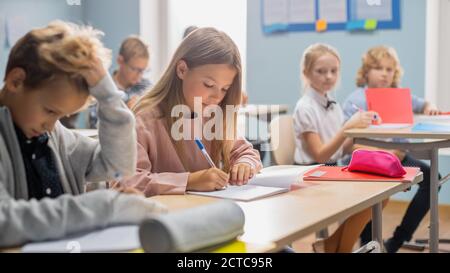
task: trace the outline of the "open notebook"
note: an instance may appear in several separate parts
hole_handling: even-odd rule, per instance
[[[266,197],[286,192],[288,192],[293,184],[297,184],[302,182],[303,174],[312,169],[316,168],[317,165],[313,166],[275,166],[266,168],[249,181],[248,185],[238,186],[228,186],[226,189],[212,192],[200,192],[188,191],[187,194],[192,194],[212,197],[236,200],[237,201],[249,201]]]

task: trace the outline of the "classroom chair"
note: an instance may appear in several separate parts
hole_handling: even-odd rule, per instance
[[[295,139],[293,124],[293,119],[291,115],[281,115],[274,118],[270,123],[270,130],[271,136],[270,141],[270,145],[272,153],[272,158],[273,162],[277,165],[294,165]]]

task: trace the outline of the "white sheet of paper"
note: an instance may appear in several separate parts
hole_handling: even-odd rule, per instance
[[[289,23],[295,24],[310,23],[315,23],[316,19],[316,9],[315,0],[290,0],[289,3]]]
[[[345,0],[319,0],[319,18],[325,20],[329,23],[342,23],[347,22],[347,1]]]
[[[264,25],[268,26],[276,24],[287,24],[288,22],[288,13],[289,15],[288,6],[289,0],[264,0],[263,3],[263,10],[264,8],[263,19]]]
[[[412,127],[412,124],[400,123],[383,123],[385,124],[375,125],[370,125],[369,128],[374,129],[401,129],[405,128]]]
[[[209,192],[193,192],[189,191],[186,193],[191,194],[205,196],[220,198],[226,199],[230,199],[238,201],[249,201],[270,196],[289,191],[289,189],[281,188],[260,186],[254,185],[247,185],[240,186],[228,186],[226,189],[217,191]]]
[[[99,252],[117,252],[134,250],[142,247],[141,246],[138,234],[139,226],[135,225],[126,225],[124,226],[120,226],[112,227],[79,235],[73,236],[64,239],[52,241],[31,243],[27,244],[22,248],[22,252],[46,252],[55,253],[55,252],[62,253]]]
[[[298,183],[303,181],[303,174],[312,169],[316,168],[319,165],[307,166],[281,165],[279,166],[274,166],[262,169],[262,171],[249,181],[249,184],[252,185],[266,186],[282,188],[290,189],[290,185],[294,183]]]
[[[421,115],[415,115],[414,118],[414,122],[417,123],[433,123],[443,125],[450,125],[450,115],[439,115],[435,116]]]

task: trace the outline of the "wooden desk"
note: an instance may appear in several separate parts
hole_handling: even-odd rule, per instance
[[[438,194],[438,189],[440,184],[438,167],[439,149],[450,147],[450,133],[434,132],[413,132],[412,127],[401,129],[393,129],[389,130],[385,129],[354,129],[345,131],[345,135],[354,139],[354,143],[359,144],[378,147],[388,149],[397,149],[407,151],[419,159],[430,160],[430,165],[431,169],[430,174],[430,236],[430,252],[434,253],[438,252],[439,236]],[[377,140],[373,138],[381,139],[404,138],[415,140],[412,142],[396,142]]]
[[[260,200],[249,202],[236,202],[244,210],[245,218],[244,234],[240,237],[241,241],[251,244],[274,244],[274,248],[269,251],[277,251],[299,239],[326,227],[340,220],[348,217],[369,207],[373,207],[373,238],[382,245],[381,228],[381,202],[394,194],[405,190],[422,180],[423,174],[419,174],[413,183],[355,182],[313,182],[314,186]],[[168,206],[169,211],[173,211],[202,205],[219,200],[214,198],[191,195],[176,196],[172,195],[151,197]]]
[[[276,252],[292,242],[326,227],[340,220],[348,217],[369,207],[373,208],[372,226],[374,230],[373,235],[374,239],[382,245],[381,228],[382,219],[381,202],[394,194],[405,190],[422,180],[423,176],[420,173],[412,183],[372,182],[317,182],[309,183],[313,186],[268,198],[250,202],[236,202],[244,210],[245,218],[244,234],[240,237],[237,243],[238,247],[233,249],[222,247],[210,251],[231,252],[238,250],[251,253],[262,252]],[[218,201],[218,199],[193,195],[164,195],[150,198],[166,205],[170,212],[199,206]],[[19,248],[3,249],[0,252],[20,252]]]

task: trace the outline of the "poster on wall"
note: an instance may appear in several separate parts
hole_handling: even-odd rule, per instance
[[[349,31],[371,31],[379,29],[400,29],[401,25],[400,10],[400,0],[262,0],[262,25],[264,33],[269,34],[274,32],[305,31],[315,31],[319,32],[344,30]]]
[[[283,31],[287,30],[288,22],[289,0],[262,0],[263,25],[263,29],[265,33],[271,33],[276,32]]]

